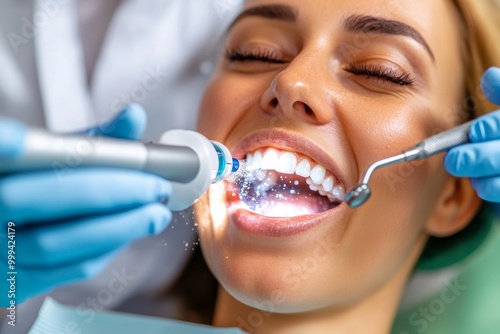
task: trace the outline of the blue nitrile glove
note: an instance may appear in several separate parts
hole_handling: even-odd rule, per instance
[[[473,124],[470,131],[469,136],[472,143],[460,146],[451,150],[446,154],[444,163],[447,170],[450,174],[461,177],[471,177],[473,185],[480,197],[488,201],[500,203],[500,109],[477,119]],[[489,100],[496,104],[500,105],[500,68],[490,68],[484,75],[482,81],[482,89]]]
[[[8,307],[13,299],[19,304],[30,297],[49,290],[54,287],[73,281],[93,277],[101,271],[121,247],[138,238],[159,233],[167,226],[171,218],[171,213],[160,201],[166,200],[170,192],[170,184],[162,178],[142,172],[107,168],[75,168],[65,171],[63,176],[52,170],[21,173],[0,176],[0,307]],[[146,118],[143,109],[134,105],[124,110],[113,120],[85,133],[131,139],[138,138],[144,130]],[[23,135],[25,128],[21,123],[0,119],[0,159],[9,159],[22,154]],[[9,294],[9,290],[15,290],[15,297]]]

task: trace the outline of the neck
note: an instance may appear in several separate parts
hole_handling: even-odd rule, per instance
[[[414,249],[413,253],[388,282],[363,299],[350,305],[334,306],[328,308],[302,313],[287,314],[273,313],[253,308],[242,303],[232,297],[223,287],[219,287],[219,291],[216,306],[213,325],[219,327],[238,327],[251,334],[270,333],[276,334],[315,333],[361,333],[386,334],[390,332],[401,296],[409,276],[420,253],[421,249]]]

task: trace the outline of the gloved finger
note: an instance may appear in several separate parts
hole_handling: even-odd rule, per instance
[[[18,227],[29,223],[59,220],[86,215],[101,214],[116,211],[124,210],[167,199],[170,193],[171,187],[169,182],[157,176],[147,173],[118,169],[92,168],[78,168],[70,171],[63,177],[52,171],[44,171],[11,175],[0,179],[0,210],[3,219],[15,222]]]
[[[495,177],[478,178],[474,178],[471,180],[474,188],[478,194],[479,197],[487,201],[493,202],[500,203],[500,176],[493,176]]]
[[[0,118],[0,159],[10,159],[15,158],[21,156],[23,151],[25,138],[26,129],[24,125],[21,123],[10,119]]]
[[[18,268],[17,281],[16,301],[19,303],[34,296],[48,291],[55,287],[70,283],[77,281],[93,278],[103,271],[106,267],[117,254],[119,252],[111,252],[101,256],[80,262],[73,263],[63,266],[59,266],[48,269],[30,269]]]
[[[484,73],[481,82],[482,89],[486,97],[493,103],[500,105],[500,68],[495,67],[491,67]]]
[[[500,141],[488,141],[490,142],[477,143],[462,145],[454,148],[447,152],[444,159],[444,164],[447,171],[454,176],[463,177],[486,177],[500,175]]]
[[[147,124],[147,115],[143,108],[137,104],[131,104],[117,114],[114,118],[95,127],[86,130],[80,133],[81,134],[96,136],[103,136],[135,140],[139,139],[144,132]]]
[[[58,224],[24,229],[18,229],[16,238],[21,246],[17,248],[16,262],[20,266],[40,269],[63,265],[73,262],[81,262],[118,249],[127,244],[139,238],[160,233],[166,228],[171,220],[171,212],[162,204],[156,203],[128,211],[104,216],[92,217]]]
[[[500,110],[495,112],[490,113],[475,120],[472,125],[469,134],[469,139],[474,143],[489,141],[493,140],[500,139]]]

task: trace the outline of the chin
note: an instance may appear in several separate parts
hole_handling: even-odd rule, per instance
[[[238,284],[229,284],[221,284],[227,293],[233,298],[239,302],[252,308],[266,312],[284,314],[305,313],[327,308],[335,304],[335,299],[324,300],[320,300],[316,298],[311,298],[311,295],[306,291],[298,291],[286,292],[285,287],[275,290],[262,291],[261,289],[246,289]],[[307,283],[303,287],[307,290]],[[261,281],[260,284],[266,284]]]

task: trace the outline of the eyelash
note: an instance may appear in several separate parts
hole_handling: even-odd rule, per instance
[[[356,75],[360,75],[374,77],[381,80],[396,84],[402,86],[411,86],[415,81],[414,77],[408,73],[399,73],[393,69],[381,66],[377,66],[364,64],[356,64],[352,63],[347,66],[347,71]]]
[[[414,77],[408,73],[398,73],[394,70],[386,67],[363,64],[358,64],[350,63],[345,70],[356,75],[360,75],[377,78],[384,81],[402,86],[411,86],[415,81]],[[270,51],[253,50],[249,52],[237,49],[233,50],[227,49],[225,54],[227,61],[234,62],[256,61],[277,64],[282,64],[286,62],[278,58],[274,52]]]
[[[270,51],[253,50],[249,52],[248,51],[238,50],[237,49],[233,50],[227,49],[226,52],[226,57],[228,61],[233,62],[238,61],[242,62],[247,61],[255,61],[271,63],[278,64],[282,64],[286,62],[278,58],[274,52]]]

